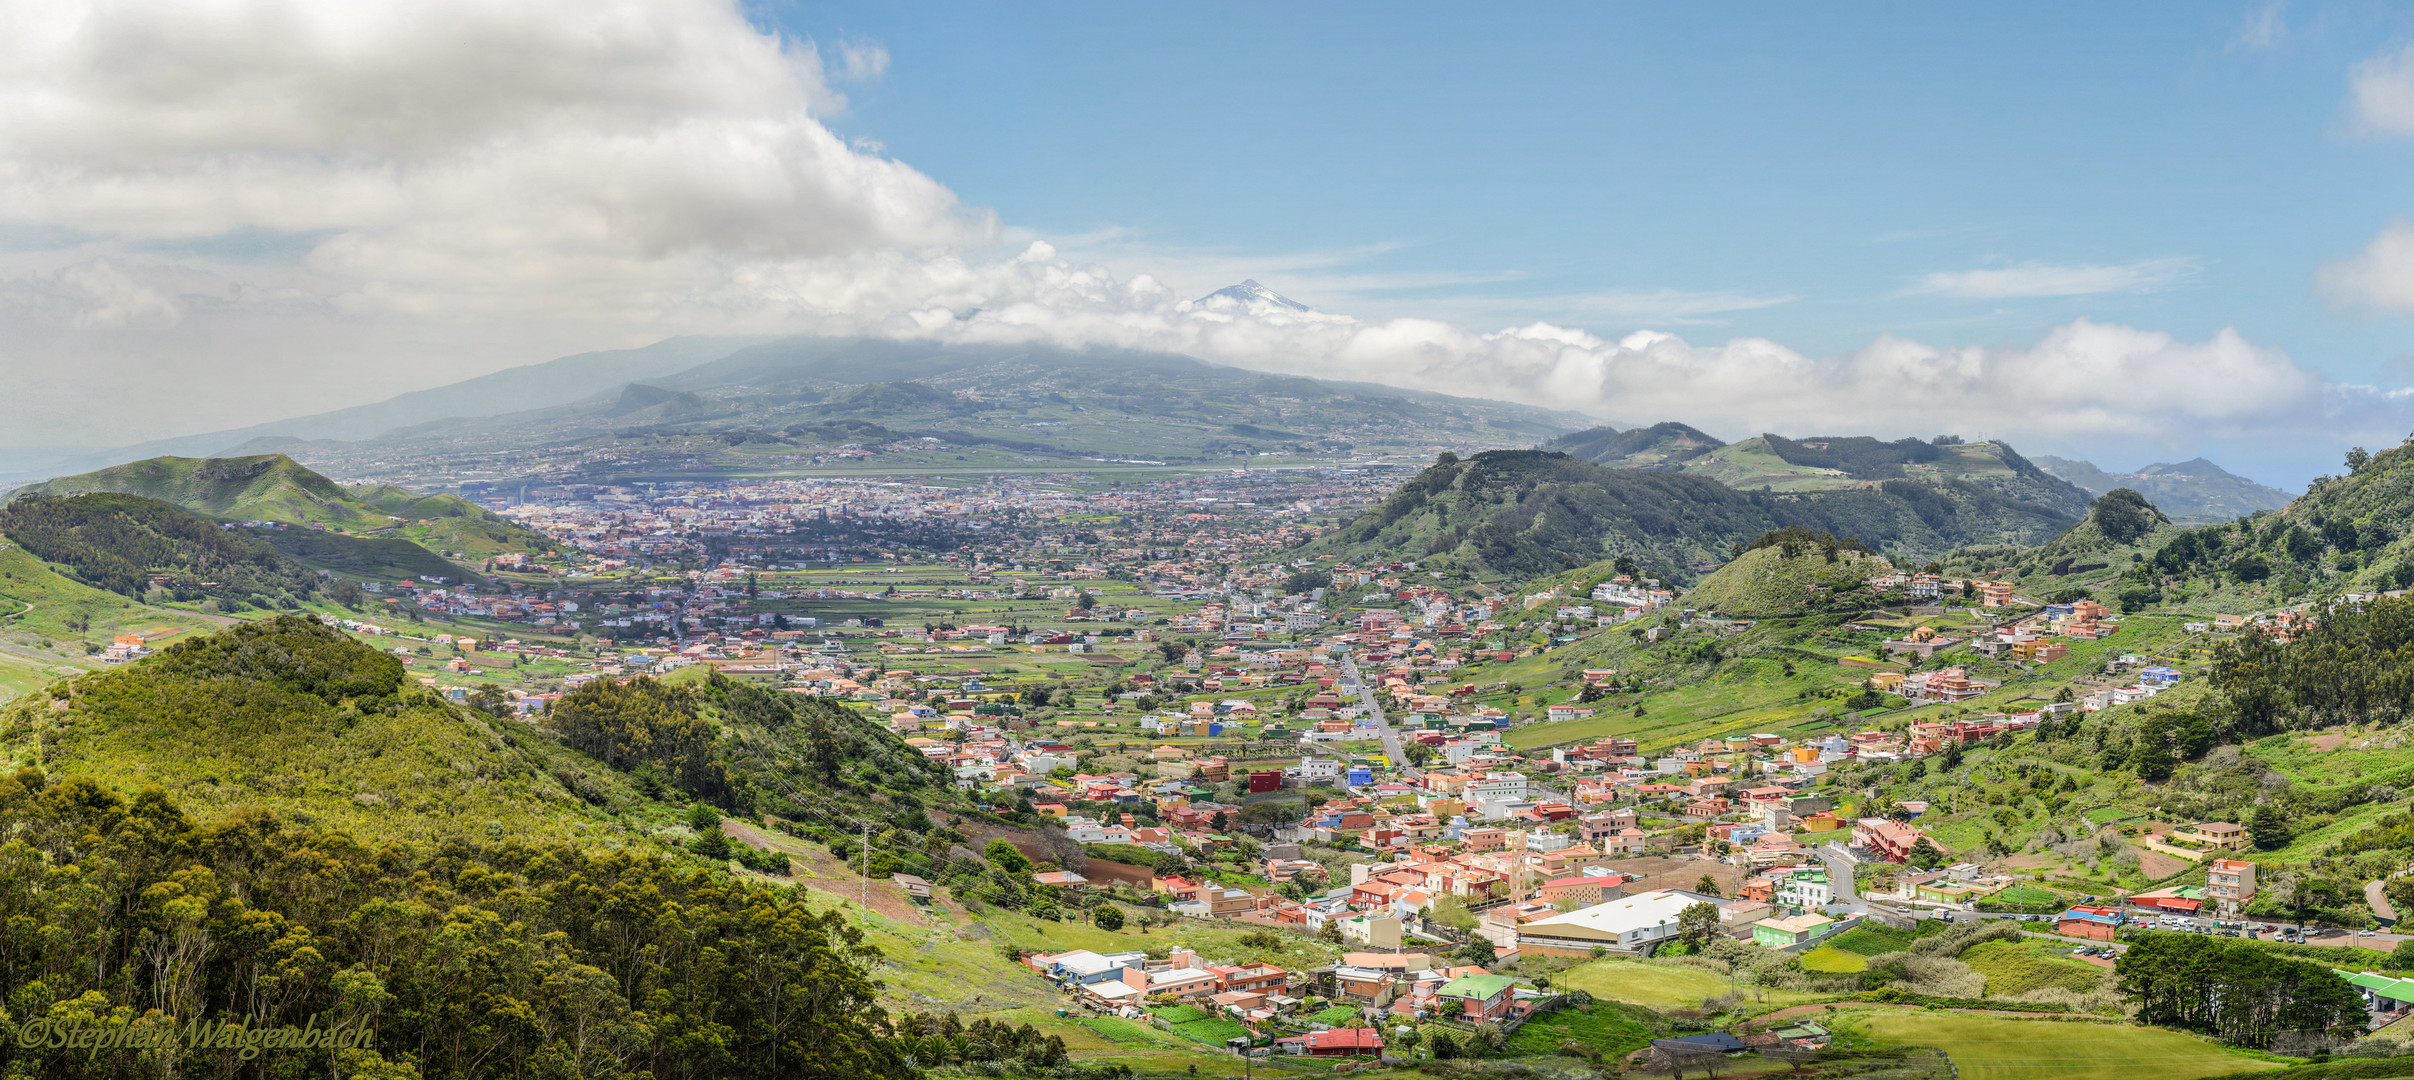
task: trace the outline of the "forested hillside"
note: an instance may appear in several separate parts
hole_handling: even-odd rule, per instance
[[[2378,592],[2414,587],[2414,540],[2407,523],[2414,520],[2414,445],[2402,445],[2373,455],[2358,448],[2348,456],[2346,475],[2318,478],[2306,493],[2281,510],[2196,528],[2177,528],[2149,505],[2152,520],[2114,555],[2109,577],[2088,583],[2103,597],[2126,597],[2130,609],[2185,605],[2191,610],[2245,612],[2354,592]]]
[[[2033,600],[2067,599],[2072,594],[2091,595],[2130,611],[2141,610],[2166,598],[2158,591],[2130,576],[2146,557],[2186,532],[2135,491],[2116,488],[2096,501],[2084,520],[2047,544],[2026,548],[2007,545],[1978,545],[1958,550],[1942,560],[1944,573],[1957,578],[2003,578],[2015,582],[2023,596]]]
[[[1354,557],[1419,558],[1488,578],[1536,576],[1625,556],[1666,580],[1691,580],[1693,566],[1721,562],[1732,547],[1788,525],[1858,539],[1872,549],[1922,560],[1972,542],[2041,543],[2060,534],[2075,521],[2052,507],[2019,500],[1971,481],[1898,479],[1864,482],[1847,489],[1801,493],[1741,491],[1704,476],[1654,469],[1610,469],[1549,451],[1494,451],[1461,460],[1450,454],[1409,481],[1379,506],[1318,543],[1321,550]]]
[[[195,599],[204,594],[249,605],[285,607],[305,598],[324,596],[348,603],[358,602],[360,591],[348,582],[329,579],[286,556],[266,542],[176,506],[148,498],[118,494],[92,494],[63,497],[26,495],[0,509],[0,535],[87,585],[131,598],[141,598],[153,588],[152,574],[164,575],[161,590]]]
[[[0,1058],[14,1075],[69,1077],[270,1075],[363,1078],[632,1075],[866,1078],[913,1075],[884,1037],[870,950],[838,912],[812,913],[801,890],[748,887],[649,852],[595,850],[513,834],[436,844],[367,836],[256,808],[200,819],[157,786],[125,798],[89,777],[26,768],[0,780],[0,907],[15,928],[0,955],[0,991],[14,1007],[60,1022],[174,1031],[195,1020],[252,1028],[344,1028],[364,1036],[354,1048],[269,1049],[250,1061],[233,1049],[44,1049],[8,1039]]]
[[[174,1025],[197,1018],[258,1027],[348,1024],[373,1033],[361,1047],[276,1053],[273,1074],[388,1078],[516,1075],[911,1076],[876,1005],[875,955],[839,916],[810,907],[804,890],[732,877],[724,859],[786,876],[788,857],[729,843],[703,801],[752,819],[771,813],[825,836],[833,823],[881,829],[875,872],[914,868],[1017,907],[1033,902],[1027,879],[998,886],[991,864],[942,854],[965,836],[937,826],[922,801],[952,796],[947,770],[841,706],[710,678],[691,685],[595,682],[535,723],[512,717],[492,688],[461,706],[418,684],[401,661],[310,619],[279,616],[176,644],[145,661],[75,677],[0,709],[0,742],[26,767],[0,782],[0,910],[28,931],[0,953],[0,1000],[60,1017]],[[10,1042],[0,1064],[32,1075],[115,1076],[130,1057],[73,1058]],[[156,1075],[258,1075],[231,1053],[160,1051],[142,1059]],[[658,840],[663,821],[689,822],[694,840]]]

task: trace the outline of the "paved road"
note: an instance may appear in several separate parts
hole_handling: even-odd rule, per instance
[[[2368,904],[2378,918],[2394,923],[2397,919],[2397,914],[2385,894],[2386,878],[2365,883],[2364,891]]]
[[[1362,704],[1368,709],[1375,720],[1385,747],[1387,758],[1393,768],[1404,768],[1408,763],[1397,732],[1389,723],[1374,694],[1373,689],[1361,675],[1353,657],[1345,655],[1343,659],[1344,669],[1350,680],[1358,685]]]
[[[1857,912],[1864,912],[1868,909],[1857,893],[1854,882],[1854,869],[1857,859],[1831,843],[1812,849],[1827,869],[1834,902],[1847,905]]]

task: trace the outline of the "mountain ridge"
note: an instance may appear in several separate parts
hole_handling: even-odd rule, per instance
[[[55,496],[107,492],[145,497],[224,520],[312,526],[405,539],[439,552],[458,551],[465,559],[478,559],[509,551],[536,553],[555,549],[551,540],[452,494],[419,495],[393,485],[375,484],[346,487],[280,453],[231,458],[152,458],[24,486],[9,494],[11,500],[34,494]]]
[[[2023,501],[1970,481],[1902,478],[1854,482],[1851,487],[1807,492],[1738,489],[1697,471],[1604,467],[1553,451],[1526,450],[1443,456],[1379,505],[1313,545],[1318,551],[1353,558],[1419,559],[1489,579],[1541,576],[1621,557],[1631,558],[1653,576],[1680,582],[1728,560],[1735,546],[1788,526],[1853,539],[1875,551],[1926,559],[1977,542],[2040,544],[2063,533],[2079,519],[2053,506]]]
[[[2120,486],[2136,490],[2177,521],[2200,524],[2233,519],[2286,506],[2297,495],[2233,474],[2201,456],[2180,463],[2152,463],[2132,473],[2113,473],[2086,461],[2041,454],[2035,461],[2041,467],[2098,497]]]
[[[1599,420],[1536,407],[1355,382],[1328,381],[1215,364],[1172,353],[1004,344],[948,345],[919,340],[792,337],[754,344],[670,375],[590,389],[576,402],[495,416],[436,420],[350,442],[315,442],[287,448],[324,472],[419,485],[436,476],[457,484],[462,454],[481,454],[496,462],[494,484],[541,476],[552,482],[601,470],[619,476],[675,471],[690,475],[723,468],[750,473],[847,449],[847,465],[869,454],[963,471],[1123,460],[1181,464],[1269,458],[1298,463],[1527,446]],[[872,422],[861,438],[831,438],[832,424]]]

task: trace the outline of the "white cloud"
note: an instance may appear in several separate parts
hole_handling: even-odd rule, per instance
[[[1910,285],[1907,292],[1986,299],[2018,299],[2142,292],[2165,287],[2191,278],[2199,268],[2193,260],[2182,258],[2162,258],[2121,265],[2089,265],[2057,266],[2032,263],[2009,267],[1961,271],[1940,271],[1921,276]]]
[[[831,77],[840,82],[861,82],[877,80],[885,74],[890,61],[888,52],[877,44],[863,41],[849,40],[840,43],[836,50],[839,61]]]
[[[2287,36],[2288,28],[2285,19],[2285,0],[2272,0],[2250,12],[2229,45],[2230,51],[2271,49]]]
[[[2356,255],[2319,267],[2316,278],[2318,287],[2334,301],[2347,305],[2391,311],[2414,311],[2414,223],[2401,219],[2387,226]]]
[[[67,267],[59,275],[60,282],[83,294],[89,302],[74,315],[75,324],[82,327],[122,327],[138,321],[156,321],[168,324],[180,322],[183,317],[183,307],[167,293],[137,281],[120,266],[110,261],[95,261]]]
[[[739,261],[814,258],[982,241],[995,230],[987,215],[965,211],[942,185],[900,163],[848,147],[814,117],[843,104],[827,85],[817,49],[757,31],[729,0],[544,0],[500,5],[460,0],[325,5],[243,0],[201,5],[155,0],[86,4],[0,0],[0,213],[23,222],[127,240],[210,237],[240,230],[325,235],[309,258],[355,305],[416,311],[657,310]],[[836,66],[850,80],[877,77],[887,54],[873,44],[845,44]]]
[[[2369,59],[2354,66],[2350,73],[2351,95],[2358,118],[2369,131],[2390,134],[2414,134],[2414,45],[2409,45],[2394,52]]]

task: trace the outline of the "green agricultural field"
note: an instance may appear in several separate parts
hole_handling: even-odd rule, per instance
[[[1728,660],[1725,671],[1706,682],[1613,705],[1604,701],[1594,717],[1564,722],[1526,725],[1511,730],[1504,739],[1511,747],[1522,750],[1622,736],[1637,738],[1649,750],[1719,735],[1780,729],[1800,724],[1819,708],[1836,709],[1833,701],[1800,699],[1801,691],[1841,684],[1831,672],[1803,672],[1791,677],[1780,675],[1774,661]],[[1644,717],[1631,715],[1638,702],[1645,710]]]
[[[1996,997],[2012,997],[2048,987],[2083,993],[2099,988],[2108,973],[2104,968],[2060,956],[2065,946],[2034,937],[2013,941],[1989,941],[1967,949],[1958,957],[1986,978],[1986,995]]]
[[[1857,1014],[1847,1023],[1854,1032],[1883,1042],[1932,1047],[1945,1051],[1952,1059],[1962,1080],[2187,1080],[2281,1066],[2237,1053],[2193,1036],[2161,1029],[2081,1022],[2023,1020],[1943,1012],[1887,1011]]]

